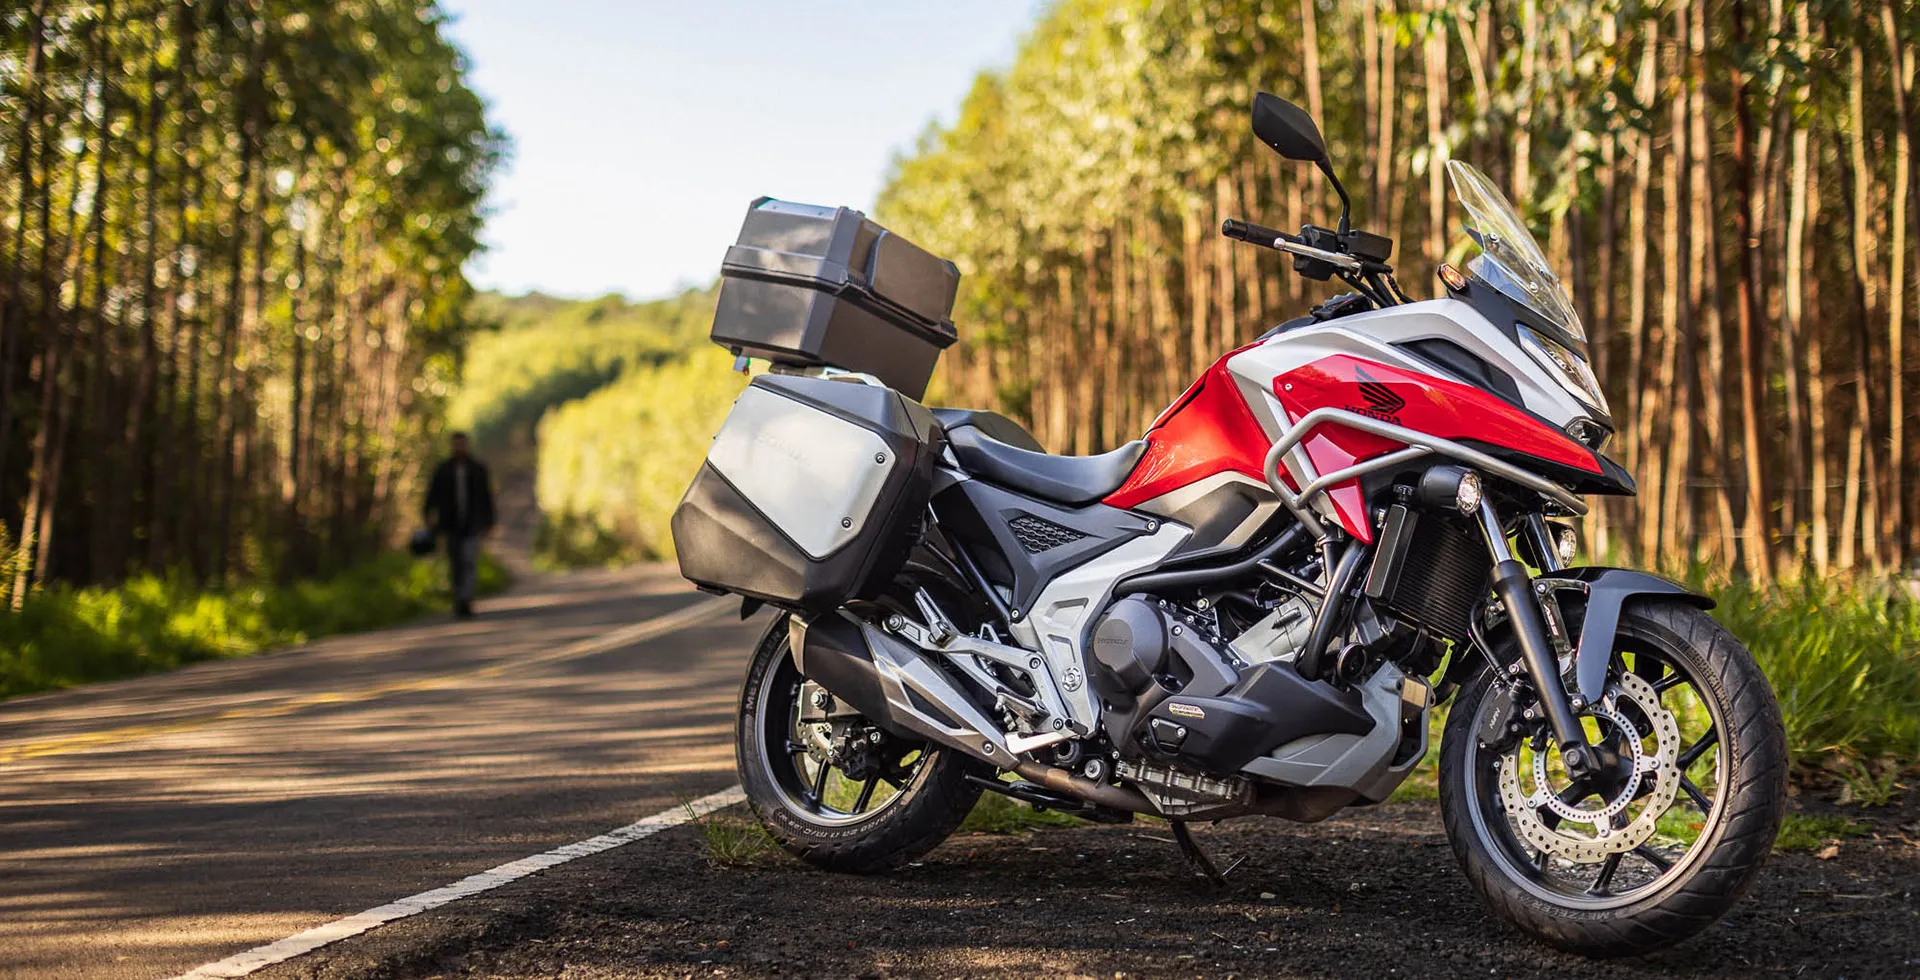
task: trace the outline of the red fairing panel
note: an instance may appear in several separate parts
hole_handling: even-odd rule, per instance
[[[1443,438],[1476,441],[1505,448],[1596,474],[1601,471],[1591,452],[1562,433],[1530,417],[1489,392],[1445,379],[1346,355],[1334,355],[1312,362],[1274,379],[1275,393],[1294,420],[1321,406],[1341,408]],[[1403,443],[1332,424],[1321,427],[1302,444],[1317,471],[1326,473],[1402,447]],[[1331,489],[1330,496],[1348,533],[1371,540],[1357,479]]]
[[[1271,442],[1243,400],[1225,364],[1237,349],[1219,360],[1156,420],[1145,436],[1150,446],[1125,483],[1102,501],[1109,506],[1126,509],[1222,472],[1239,471],[1264,485],[1263,462]]]

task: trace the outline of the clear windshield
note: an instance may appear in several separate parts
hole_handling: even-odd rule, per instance
[[[1580,320],[1563,285],[1550,268],[1545,256],[1520,216],[1491,179],[1476,168],[1459,160],[1449,160],[1447,167],[1454,193],[1469,215],[1469,225],[1481,252],[1467,264],[1470,271],[1516,302],[1521,303],[1583,342],[1587,339]]]

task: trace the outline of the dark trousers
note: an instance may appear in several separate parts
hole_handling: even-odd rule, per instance
[[[480,535],[445,532],[444,534],[451,571],[451,584],[456,604],[469,604],[473,602],[480,540]]]

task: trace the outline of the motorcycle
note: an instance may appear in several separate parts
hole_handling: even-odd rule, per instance
[[[1413,302],[1393,276],[1390,239],[1358,230],[1317,125],[1300,107],[1263,92],[1252,105],[1252,132],[1281,157],[1316,165],[1342,201],[1335,228],[1306,225],[1298,235],[1227,219],[1226,237],[1290,256],[1296,274],[1351,288],[1220,358],[1133,442],[1100,456],[1051,456],[1015,422],[986,410],[928,409],[918,403],[950,325],[957,270],[858,214],[760,199],[727,261],[713,339],[772,366],[744,390],[672,521],[683,573],[701,587],[778,608],[747,669],[737,728],[738,771],[753,810],[783,848],[821,869],[875,873],[911,862],[950,835],[984,791],[1105,822],[1162,816],[1193,863],[1219,878],[1188,824],[1258,814],[1306,822],[1386,800],[1427,755],[1431,716],[1450,703],[1438,752],[1439,807],[1467,882],[1501,918],[1548,945],[1594,957],[1646,953],[1699,933],[1735,903],[1768,855],[1784,811],[1786,751],[1778,705],[1751,654],[1708,614],[1712,600],[1642,571],[1574,564],[1587,496],[1633,494],[1633,478],[1604,452],[1616,424],[1592,369],[1581,319],[1524,222],[1487,176],[1460,160],[1445,164],[1477,253],[1461,267],[1442,265],[1440,298]]]

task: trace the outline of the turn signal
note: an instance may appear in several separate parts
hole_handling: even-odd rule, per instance
[[[1466,291],[1468,284],[1467,277],[1457,268],[1449,263],[1442,263],[1438,269],[1439,277],[1449,289],[1460,292]]]

